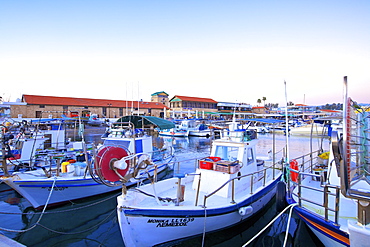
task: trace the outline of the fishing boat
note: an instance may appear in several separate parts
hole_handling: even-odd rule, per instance
[[[171,129],[161,130],[158,134],[162,136],[183,137],[193,136],[202,137],[209,137],[213,135],[214,131],[214,130],[208,127],[204,122],[200,122],[194,119],[184,119],[174,125],[177,127]]]
[[[1,177],[1,180],[15,190],[30,202],[34,208],[38,209],[47,206],[52,206],[65,203],[72,200],[83,198],[108,192],[120,189],[116,184],[99,179],[96,173],[102,172],[96,167],[109,167],[111,160],[119,161],[121,165],[130,163],[135,171],[132,172],[132,176],[123,182],[129,187],[144,181],[151,177],[155,173],[159,177],[164,175],[168,168],[167,163],[173,157],[172,150],[170,148],[154,150],[151,137],[142,132],[139,135],[136,131],[136,126],[131,122],[127,123],[121,122],[116,127],[120,129],[113,133],[121,133],[121,136],[111,134],[104,138],[106,142],[112,141],[113,143],[107,144],[97,149],[87,150],[86,144],[82,141],[79,149],[77,144],[73,149],[60,152],[46,152],[43,159],[48,162],[49,166],[44,166],[37,170],[15,172],[8,176]],[[152,161],[152,157],[158,157],[162,157],[157,159],[155,163]],[[119,174],[114,174],[111,176],[119,176]],[[153,154],[155,150],[158,155]]]
[[[180,120],[174,120],[174,127],[166,129],[163,129],[159,131],[159,135],[162,136],[180,137],[188,137],[189,135],[189,131],[187,127],[183,126],[182,122],[184,121]]]
[[[65,127],[62,120],[56,119],[37,119],[29,122],[25,121],[19,122],[15,122],[6,128],[2,125],[2,130],[3,134],[1,140],[1,145],[2,149],[1,154],[5,155],[3,160],[6,164],[7,171],[11,172],[26,169],[26,170],[35,169],[35,164],[36,160],[39,156],[39,150],[65,150],[67,146]]]
[[[331,117],[322,117],[313,119],[311,123],[309,123],[303,124],[299,126],[291,127],[290,132],[288,132],[292,135],[300,135],[321,137],[324,136],[331,136],[331,133],[334,129],[334,131],[342,126],[341,121],[342,116],[333,116]]]
[[[204,158],[195,160],[197,167],[195,172],[186,174],[176,174],[171,178],[165,180],[157,181],[128,190],[124,189],[122,195],[118,196],[117,214],[122,236],[125,246],[152,246],[185,238],[217,231],[237,224],[249,218],[261,210],[275,195],[277,182],[281,179],[281,171],[276,169],[273,165],[268,166],[258,165],[256,157],[256,149],[257,137],[254,131],[229,131],[225,136],[212,142],[210,155]],[[125,176],[130,176],[127,172]]]
[[[189,136],[206,137],[214,136],[213,135],[213,129],[208,128],[204,121],[200,122],[195,120],[183,120],[181,123],[182,128],[187,129],[189,132]]]
[[[333,131],[331,136],[330,149],[327,153],[323,150],[315,151],[292,160],[291,160],[288,168],[290,175],[287,183],[288,191],[286,198],[287,203],[293,206],[296,213],[307,225],[325,246],[368,246],[370,241],[370,206],[369,157],[370,153],[369,146],[370,137],[368,131],[370,112],[360,107],[346,94],[345,96],[343,120],[344,125],[342,131]],[[345,76],[344,81],[347,89],[347,80]]]
[[[106,123],[102,120],[100,120],[97,114],[91,114],[89,117],[89,118],[86,124],[92,126],[101,126],[105,124]]]

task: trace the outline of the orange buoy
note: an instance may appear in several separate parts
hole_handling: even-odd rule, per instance
[[[298,171],[298,164],[297,160],[294,159],[290,161],[290,167],[292,170],[296,170]],[[293,182],[297,182],[298,180],[298,172],[293,171],[290,171],[290,175],[291,179]]]

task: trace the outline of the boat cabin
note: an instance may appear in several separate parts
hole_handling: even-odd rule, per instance
[[[211,156],[204,159],[199,160],[199,165],[195,173],[200,175],[195,177],[192,187],[195,189],[198,187],[199,179],[201,180],[200,185],[200,191],[208,194],[213,192],[231,179],[241,176],[254,173],[258,171],[255,147],[257,143],[257,140],[241,141],[238,142],[221,139],[213,142],[211,150]],[[235,179],[234,182],[235,192],[237,192],[239,188],[244,188],[249,187],[251,183],[251,179],[255,179],[257,177],[246,176],[239,179]],[[232,197],[232,183],[229,182],[215,194],[224,197]]]

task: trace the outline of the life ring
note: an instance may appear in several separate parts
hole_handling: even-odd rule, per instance
[[[298,172],[294,171],[290,171],[290,175],[291,179],[293,182],[297,182],[298,180]],[[297,160],[294,159],[290,161],[290,168],[293,170],[298,170],[298,164]]]
[[[115,182],[120,181],[120,177],[121,176],[124,177],[128,171],[129,169],[129,160],[126,160],[127,165],[125,169],[113,169],[113,163],[116,161],[128,156],[128,152],[124,149],[120,147],[108,146],[106,146],[99,150],[98,155],[97,153],[96,161],[94,164],[94,170],[97,175],[103,179],[107,180],[111,182]],[[120,173],[119,177],[116,172]]]

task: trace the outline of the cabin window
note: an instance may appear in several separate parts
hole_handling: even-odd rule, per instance
[[[221,158],[221,160],[236,161],[237,159],[238,152],[238,148],[237,147],[233,147],[217,146],[216,149],[215,156]]]
[[[251,164],[254,160],[254,156],[253,149],[249,149],[251,148],[247,149],[247,164]]]

